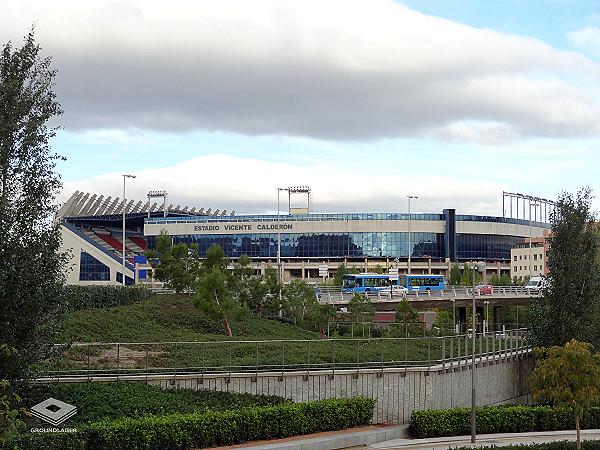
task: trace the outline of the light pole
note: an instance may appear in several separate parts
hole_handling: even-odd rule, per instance
[[[123,202],[122,225],[122,285],[124,286],[126,285],[125,278],[125,225],[126,205],[126,201],[125,186],[126,178],[136,178],[136,175],[127,174],[123,174]]]
[[[408,265],[407,270],[408,268],[408,274],[411,274],[411,242],[410,238],[411,228],[411,214],[410,207],[411,199],[416,199],[419,197],[417,196],[409,196],[411,195],[407,196],[408,202]]]
[[[475,270],[482,272],[485,268],[485,262],[479,262],[473,265],[473,276],[472,305],[472,355],[471,380],[472,388],[471,411],[471,443],[476,443],[476,398],[475,375],[476,366],[475,361],[476,341],[476,313],[475,290]]]
[[[536,207],[540,204],[536,202],[529,204],[529,235],[530,233],[529,240],[529,278],[531,279],[533,275],[532,270],[532,229],[531,210],[531,206]]]
[[[485,316],[486,314],[485,321],[485,326],[484,331],[486,334],[489,328],[489,311],[488,309],[489,305],[489,301],[485,299],[484,303],[486,307],[486,311]]]
[[[278,238],[277,249],[277,257],[278,279],[279,283],[282,281],[281,266],[281,259],[280,255],[281,251],[280,238],[280,191],[285,190],[284,188],[277,188],[277,234]]]
[[[455,299],[453,298],[451,299],[453,310],[453,332],[456,332],[456,328],[455,311]]]

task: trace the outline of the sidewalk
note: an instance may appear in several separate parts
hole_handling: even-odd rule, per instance
[[[456,447],[467,446],[474,448],[489,447],[493,445],[497,447],[512,445],[540,443],[569,440],[576,441],[576,430],[559,431],[497,434],[477,435],[475,444],[471,444],[471,436],[458,436],[437,438],[421,439],[410,439],[404,438],[388,440],[388,441],[370,444],[366,446],[367,449],[378,450],[389,450],[393,449],[412,450],[420,449],[443,450]],[[600,429],[595,429],[591,430],[581,430],[581,440],[600,440]]]

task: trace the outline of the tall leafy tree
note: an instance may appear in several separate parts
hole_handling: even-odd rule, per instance
[[[448,284],[452,286],[459,285],[461,284],[461,275],[462,273],[459,265],[457,264],[453,264],[450,271],[447,285]]]
[[[165,231],[161,231],[157,239],[156,250],[151,249],[146,252],[146,256],[152,261],[151,264],[153,268],[155,277],[164,282],[166,287],[174,290],[178,293],[186,292],[191,295],[191,291],[197,280],[200,272],[200,263],[198,257],[198,244],[194,243],[187,245],[183,243],[172,245],[171,237],[167,235]],[[154,261],[157,257],[159,262]]]
[[[591,353],[593,348],[590,344],[573,339],[562,346],[554,346],[548,349],[535,349],[543,358],[538,361],[528,381],[530,385],[534,400],[550,401],[557,409],[573,412],[577,435],[577,448],[581,450],[580,420],[584,410],[595,404],[600,396],[600,355]]]
[[[600,265],[597,257],[600,243],[594,216],[590,211],[592,197],[590,188],[581,188],[575,196],[568,193],[562,193],[551,217],[552,231],[548,262],[549,273],[547,279],[547,285],[539,298],[534,298],[530,304],[529,313],[529,321],[533,339],[537,346],[549,347],[555,345],[561,346],[573,339],[590,343],[596,347],[600,347],[600,329],[598,325],[600,318]]]
[[[63,158],[51,152],[49,141],[57,132],[47,122],[63,113],[53,90],[56,70],[51,69],[51,58],[42,58],[40,46],[36,43],[33,30],[26,37],[22,47],[16,48],[9,42],[3,46],[0,56],[0,342],[18,351],[10,358],[0,353],[0,366],[9,378],[26,376],[28,366],[42,357],[47,351],[62,317],[61,292],[64,281],[63,270],[66,259],[59,251],[60,239],[60,224],[52,220],[56,209],[56,196],[61,186],[60,176],[55,172],[56,162]]]

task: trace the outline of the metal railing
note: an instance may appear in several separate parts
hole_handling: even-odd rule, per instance
[[[38,379],[58,381],[68,379],[117,379],[133,376],[140,378],[156,375],[166,375],[176,377],[183,374],[194,374],[200,378],[212,374],[252,373],[279,372],[303,371],[308,374],[312,371],[358,370],[367,368],[379,370],[390,368],[430,370],[435,366],[442,369],[466,363],[471,360],[472,334],[434,337],[386,337],[367,339],[345,339],[195,342],[127,343],[77,343],[54,346],[55,355],[40,366]],[[493,358],[529,352],[531,348],[528,342],[526,329],[515,329],[501,333],[495,332],[476,335],[476,358]]]
[[[376,291],[372,291],[364,293],[371,301],[383,301],[398,300],[404,298],[416,300],[417,299],[472,298],[473,294],[473,288],[468,286],[448,286],[442,290],[411,290],[404,294]],[[495,286],[492,294],[483,294],[475,292],[476,298],[528,297],[540,295],[539,289],[529,289],[522,286]],[[323,303],[333,303],[340,302],[347,303],[353,296],[354,292],[343,292],[339,286],[333,287],[319,287],[320,291],[317,295],[318,300]]]

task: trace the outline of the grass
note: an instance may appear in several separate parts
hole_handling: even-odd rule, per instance
[[[147,300],[125,306],[78,311],[70,314],[58,339],[59,342],[128,342],[221,341],[226,339],[245,339],[262,340],[283,338],[288,339],[317,339],[318,334],[279,322],[259,318],[253,315],[241,321],[229,318],[229,323],[233,336],[228,338],[223,322],[194,307],[191,297],[172,295],[156,295]]]
[[[125,373],[144,373],[147,367],[155,372],[171,373],[174,368],[179,372],[186,370],[195,371],[238,371],[295,369],[320,368],[392,367],[434,364],[442,358],[442,340],[434,338],[387,339],[388,332],[379,332],[382,338],[348,338],[321,341],[318,334],[279,321],[264,319],[251,315],[243,320],[229,320],[233,336],[228,338],[223,322],[194,307],[190,296],[158,295],[146,300],[125,306],[78,311],[71,314],[64,327],[59,342],[129,343],[124,345],[71,346],[61,356],[42,365],[42,372],[84,372],[88,369]],[[445,342],[445,357],[456,357],[460,346],[463,358],[471,344],[464,337],[448,338]],[[251,342],[247,341],[271,341],[286,340],[286,342]],[[495,344],[497,350],[503,341],[499,340]],[[176,345],[164,342],[185,342]],[[135,345],[130,343],[149,343],[144,345]],[[487,341],[491,351],[491,342]]]

